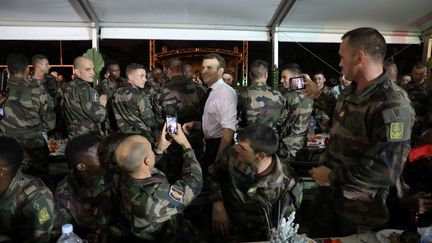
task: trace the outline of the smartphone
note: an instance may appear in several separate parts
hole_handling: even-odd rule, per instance
[[[166,116],[166,120],[167,132],[169,134],[176,134],[177,132],[177,119],[176,115],[172,114],[170,114]]]
[[[8,74],[6,70],[4,70],[1,72],[0,87],[0,91],[5,91],[7,90]]]
[[[291,90],[296,90],[305,89],[305,85],[304,78],[302,77],[293,77],[289,79],[290,89]]]

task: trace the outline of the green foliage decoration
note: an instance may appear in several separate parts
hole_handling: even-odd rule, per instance
[[[94,70],[95,74],[93,80],[94,85],[97,85],[100,79],[100,73],[104,66],[105,65],[104,60],[102,56],[95,48],[90,48],[92,49],[88,49],[83,55],[83,56],[88,58],[93,61],[94,66]]]

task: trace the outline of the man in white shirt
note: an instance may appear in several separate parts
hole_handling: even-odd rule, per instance
[[[236,130],[237,122],[237,95],[233,88],[232,88],[223,81],[222,76],[224,72],[225,65],[225,61],[219,54],[208,54],[203,59],[201,75],[202,74],[204,84],[208,87],[208,97],[203,109],[202,126],[206,142],[205,154],[201,161],[204,173],[207,173],[207,167],[215,161],[226,147],[232,144],[234,134]],[[199,129],[201,124],[191,122],[183,125],[183,130],[189,130],[193,128]]]

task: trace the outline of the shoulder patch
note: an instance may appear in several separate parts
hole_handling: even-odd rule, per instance
[[[404,132],[404,123],[402,122],[392,122],[390,125],[390,132],[389,136],[390,140],[399,140],[403,138]]]
[[[98,102],[99,100],[99,98],[97,92],[92,92],[92,93],[91,96],[92,94],[91,100],[92,98],[92,102]]]
[[[45,206],[44,208],[40,209],[38,213],[38,219],[40,224],[42,224],[49,220],[50,218],[50,216]]]
[[[25,189],[24,192],[27,196],[29,195],[37,189],[37,187],[35,185],[31,185],[31,186]]]
[[[183,199],[184,193],[183,191],[179,189],[174,186],[171,186],[170,189],[169,193],[169,197],[175,201],[181,203],[183,203]]]

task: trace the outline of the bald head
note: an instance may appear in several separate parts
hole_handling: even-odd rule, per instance
[[[128,173],[134,173],[138,171],[144,163],[142,162],[146,159],[154,157],[153,153],[151,149],[151,146],[147,139],[141,136],[137,135],[133,135],[123,140],[118,146],[115,151],[115,158],[118,165],[121,169]],[[153,164],[147,165],[151,171],[154,161]]]
[[[82,56],[79,56],[75,58],[73,64],[74,68],[77,69],[81,68],[84,62],[88,61],[92,62],[92,60],[86,57]]]

